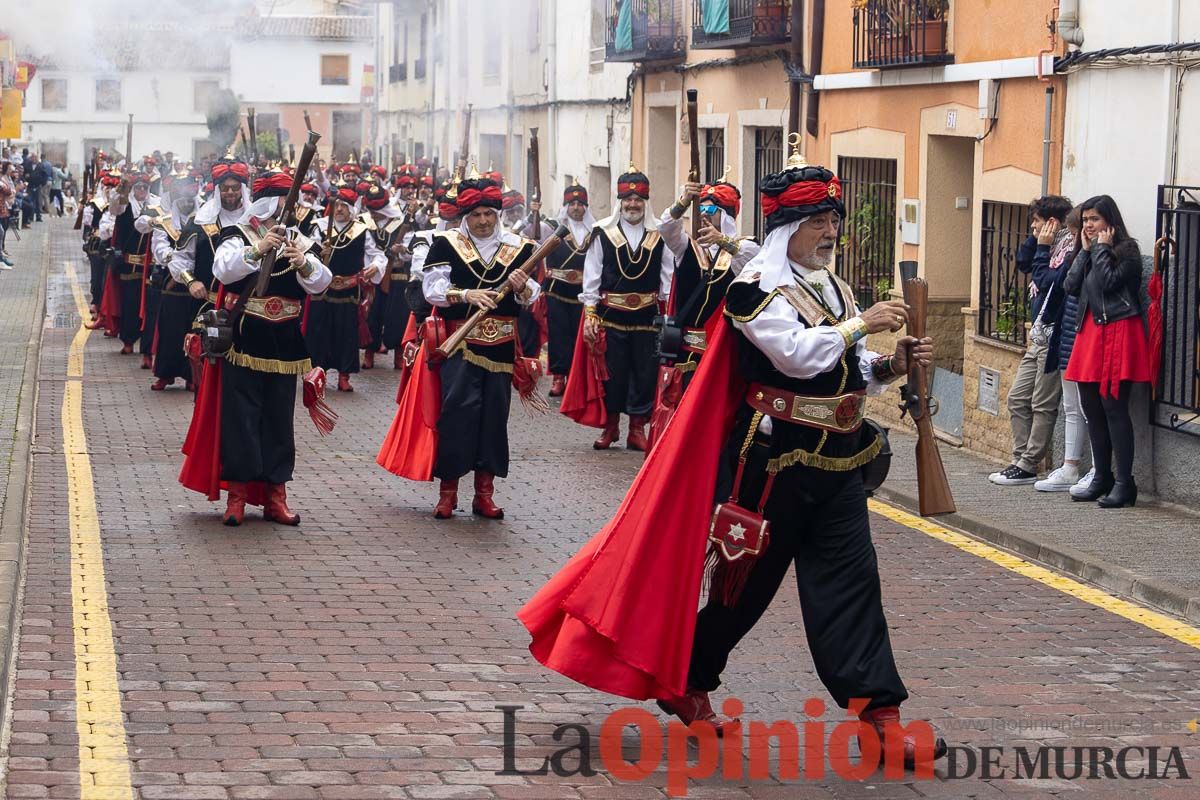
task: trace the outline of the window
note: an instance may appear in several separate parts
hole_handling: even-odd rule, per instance
[[[720,128],[704,129],[705,139],[705,170],[703,180],[707,183],[712,183],[719,180],[724,176],[725,166],[725,148],[724,129]]]
[[[67,79],[49,78],[43,78],[41,82],[41,107],[43,111],[65,111],[67,107]]]
[[[781,128],[755,128],[754,171],[754,184],[756,188],[766,176],[782,169],[784,161],[783,132]],[[763,241],[765,226],[761,205],[761,193],[753,191],[754,203],[755,237],[759,242]]]
[[[589,51],[589,67],[591,72],[598,72],[603,70],[606,52],[605,47],[607,18],[606,7],[606,0],[591,0],[591,15]]]
[[[499,81],[501,66],[501,58],[504,47],[504,24],[503,9],[497,4],[493,3],[486,6],[485,19],[485,29],[494,36],[488,40],[488,46],[483,48],[483,78],[486,83],[495,83]]]
[[[220,90],[220,85],[219,81],[212,79],[199,79],[194,82],[194,111],[198,113],[207,113],[213,102],[216,95]]]
[[[539,47],[540,32],[541,0],[528,0],[529,5],[528,12],[528,20],[527,43],[530,52],[536,52]]]
[[[1028,288],[1031,277],[1017,268],[1017,251],[1030,233],[1030,211],[1027,205],[985,200],[983,206],[981,249],[981,271],[978,320],[978,335],[1025,347],[1025,323],[1030,320]]]
[[[350,85],[350,55],[321,55],[321,85],[335,85],[339,86]]]
[[[121,111],[121,81],[117,79],[97,79],[95,83],[95,110],[100,112],[109,111]]]
[[[846,212],[837,258],[837,272],[853,289],[861,307],[866,308],[878,301],[887,300],[893,279],[897,225],[897,160],[842,156],[838,160],[837,174],[841,178]]]
[[[484,171],[485,167],[507,173],[506,148],[506,139],[505,135],[481,134],[479,138],[479,161],[477,165],[480,172]]]

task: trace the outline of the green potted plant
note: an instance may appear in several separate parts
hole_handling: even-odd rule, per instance
[[[753,8],[752,35],[759,36],[770,36],[783,35],[787,29],[787,23],[790,13],[790,0],[755,0]]]
[[[867,31],[867,56],[869,61],[894,61],[906,58],[911,51],[911,41],[908,10],[912,4],[912,0],[853,0],[853,7],[860,16],[860,24],[865,24]]]

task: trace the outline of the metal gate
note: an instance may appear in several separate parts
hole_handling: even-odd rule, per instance
[[[762,214],[760,193],[757,189],[763,178],[782,169],[784,161],[783,132],[781,128],[755,128],[754,170],[754,183],[752,189],[754,200],[754,234],[757,241],[762,242],[764,238],[765,224]]]
[[[895,247],[897,227],[896,190],[897,163],[895,159],[848,157],[839,157],[837,173],[842,183],[845,214],[837,257],[837,274],[852,287],[860,308],[866,308],[887,297],[892,285],[895,266]]]

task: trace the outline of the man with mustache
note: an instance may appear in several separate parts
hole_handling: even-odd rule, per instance
[[[603,349],[607,378],[603,382],[604,421],[602,434],[593,444],[594,449],[607,449],[620,437],[619,420],[622,412],[630,416],[627,448],[644,452],[647,447],[645,427],[653,406],[657,373],[657,328],[655,324],[660,302],[665,302],[669,294],[675,261],[647,209],[650,192],[649,178],[632,166],[618,180],[619,212],[597,223],[585,260],[582,289],[578,296],[584,307],[582,334],[589,349]],[[562,410],[578,422],[583,420],[578,399],[589,370],[581,363],[573,363]],[[575,361],[582,362],[578,347]]]
[[[534,638],[530,649],[542,663],[586,685],[631,698],[658,700],[659,707],[689,724],[711,726],[719,737],[733,721],[717,715],[708,695],[719,687],[731,652],[761,618],[787,574],[794,567],[807,640],[818,675],[835,701],[876,730],[885,748],[900,752],[907,767],[945,755],[945,741],[899,728],[899,705],[909,697],[892,657],[861,469],[881,451],[882,438],[863,418],[865,395],[880,393],[905,373],[911,360],[932,364],[933,341],[901,336],[894,353],[880,356],[865,348],[867,334],[901,330],[909,318],[906,304],[889,300],[859,311],[851,287],[831,272],[843,209],[841,184],[831,170],[807,165],[796,151],[781,172],[767,176],[760,185],[767,235],[759,254],[746,265],[727,291],[724,326],[718,330],[676,415],[610,523],[518,613]],[[696,608],[707,571],[708,601],[697,615]],[[699,540],[695,531],[709,531],[710,546]]]

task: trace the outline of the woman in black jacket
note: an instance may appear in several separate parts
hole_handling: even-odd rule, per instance
[[[1138,492],[1132,473],[1134,442],[1129,406],[1133,384],[1151,382],[1150,352],[1140,298],[1142,261],[1137,242],[1130,238],[1114,199],[1105,195],[1092,198],[1082,205],[1083,247],[1065,280],[1065,290],[1078,298],[1079,328],[1065,377],[1078,383],[1092,447],[1095,475],[1086,492],[1071,492],[1074,500],[1097,500],[1102,508],[1134,506]]]

